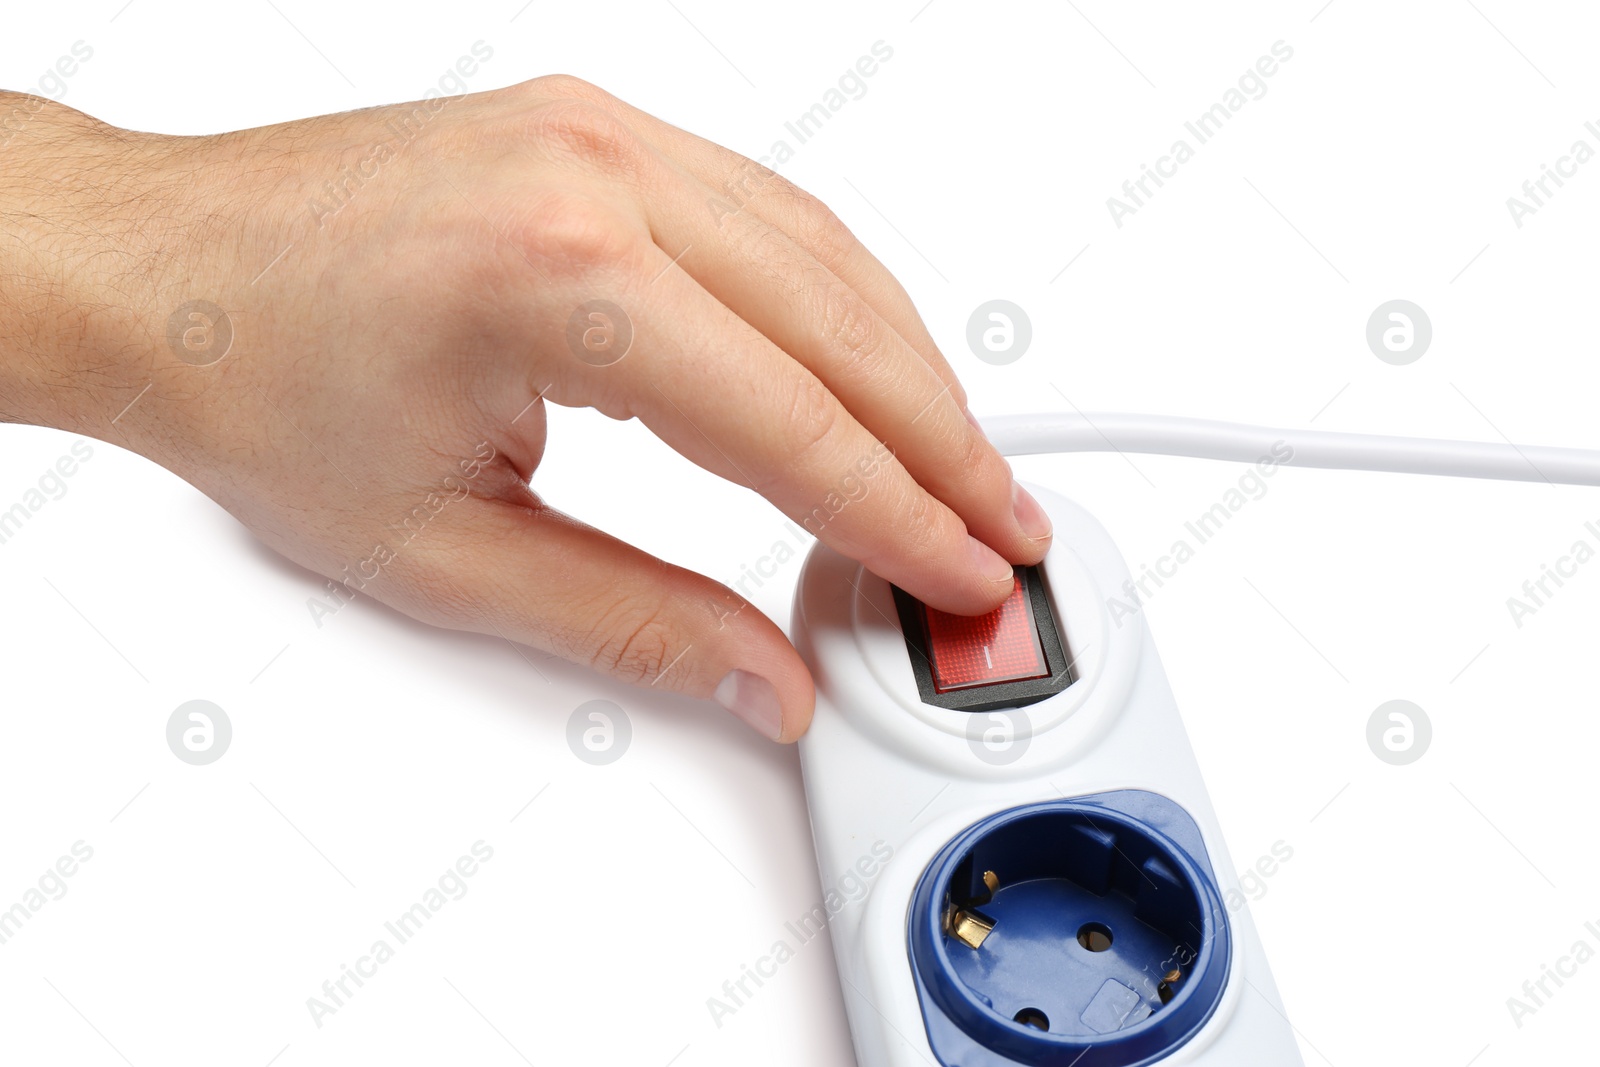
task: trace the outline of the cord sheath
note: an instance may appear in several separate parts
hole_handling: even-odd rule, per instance
[[[1164,455],[1253,463],[1270,456],[1280,465],[1600,486],[1600,451],[1553,447],[1272,428],[1174,416],[1082,412],[992,416],[980,418],[980,424],[1001,453],[1008,456],[1078,452],[1112,452]]]

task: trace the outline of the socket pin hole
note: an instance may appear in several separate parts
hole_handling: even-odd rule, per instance
[[[1014,1020],[1023,1025],[1042,1031],[1049,1031],[1049,1018],[1039,1009],[1031,1007],[1025,1007],[1016,1013]]]
[[[1077,933],[1077,942],[1088,951],[1096,953],[1107,951],[1112,946],[1113,938],[1111,930],[1103,924],[1096,922],[1089,922],[1080,927]]]

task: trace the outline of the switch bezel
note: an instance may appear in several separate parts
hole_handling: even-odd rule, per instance
[[[902,631],[921,700],[927,705],[955,711],[980,712],[1031,705],[1062,692],[1078,679],[1054,610],[1040,565],[1014,567],[1014,573],[1021,581],[1050,674],[1040,678],[999,682],[939,692],[935,686],[929,637],[921,602],[896,586],[891,586]]]

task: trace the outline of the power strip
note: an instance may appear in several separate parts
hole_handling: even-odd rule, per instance
[[[942,654],[959,668],[962,650],[989,648],[986,670],[1037,610],[1029,595],[1005,625],[908,634],[892,586],[824,546],[813,548],[800,578],[792,633],[819,687],[816,715],[800,749],[823,885],[840,885],[877,869],[869,894],[829,921],[860,1067],[994,1067],[1010,1063],[1118,1067],[1149,1063],[1221,1065],[1301,1063],[1187,736],[1142,617],[1114,625],[1104,604],[1131,576],[1107,533],[1089,514],[1054,492],[1029,486],[1054,523],[1054,547],[1032,574],[1070,667],[1070,685],[1019,706],[970,710],[924,702],[922,690]],[[964,687],[982,704],[985,685]]]
[[[1291,1067],[1302,1061],[1143,614],[1112,620],[1107,604],[1132,576],[1103,527],[1080,507],[1043,487],[1029,487],[1054,524],[1054,542],[1041,566],[1018,570],[1016,589],[1002,609],[974,620],[936,613],[822,544],[808,556],[797,591],[791,634],[817,682],[817,713],[800,751],[823,885],[871,886],[830,909],[830,926],[860,1067],[1142,1067],[1146,1064]],[[1004,454],[1116,450],[1252,462],[1270,452],[1280,464],[1600,485],[1600,453],[1583,450],[1269,429],[1161,416],[1080,414],[987,418],[981,425]]]

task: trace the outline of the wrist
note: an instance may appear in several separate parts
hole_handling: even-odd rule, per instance
[[[0,418],[108,437],[119,412],[151,378],[156,355],[150,323],[163,265],[161,251],[150,234],[172,230],[173,213],[163,208],[154,162],[156,137],[118,130],[59,104],[26,94],[0,92],[0,233]]]

